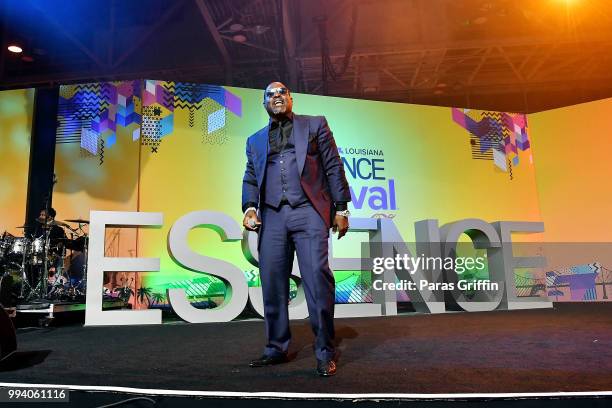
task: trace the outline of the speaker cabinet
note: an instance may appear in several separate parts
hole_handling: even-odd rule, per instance
[[[0,361],[4,359],[11,354],[16,351],[17,347],[16,332],[13,324],[9,316],[2,305],[0,303]]]

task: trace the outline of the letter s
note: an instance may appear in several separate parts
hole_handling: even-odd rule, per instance
[[[192,306],[187,300],[184,289],[180,288],[168,289],[168,299],[174,311],[183,319],[191,323],[225,322],[230,321],[236,317],[243,311],[248,299],[248,286],[243,272],[233,264],[214,258],[202,255],[191,250],[188,244],[188,233],[191,229],[200,226],[212,229],[218,232],[223,242],[241,240],[242,233],[238,224],[230,217],[221,212],[205,211],[194,211],[183,216],[176,221],[169,232],[168,243],[170,253],[177,262],[184,267],[198,273],[205,273],[214,275],[225,281],[227,286],[224,302],[215,309],[199,309]]]

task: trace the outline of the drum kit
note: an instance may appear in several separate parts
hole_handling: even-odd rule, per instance
[[[85,295],[88,235],[85,229],[90,221],[81,219],[71,219],[63,221],[48,220],[36,218],[38,235],[25,234],[21,237],[5,232],[0,236],[0,303],[7,307],[36,302],[69,302],[83,300]]]

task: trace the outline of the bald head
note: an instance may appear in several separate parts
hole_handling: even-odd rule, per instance
[[[279,119],[287,115],[292,112],[292,98],[289,90],[282,82],[271,82],[266,88],[264,94],[264,99],[263,104],[270,117],[274,119]]]

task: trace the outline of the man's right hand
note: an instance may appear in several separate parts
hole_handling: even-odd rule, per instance
[[[245,229],[252,231],[257,231],[261,224],[261,221],[258,219],[257,214],[255,210],[251,210],[246,213],[243,221],[243,225]]]

